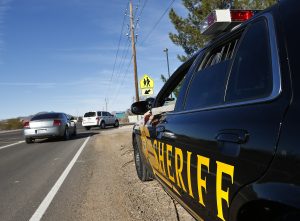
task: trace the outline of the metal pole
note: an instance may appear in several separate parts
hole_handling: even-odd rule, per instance
[[[168,52],[168,48],[166,48],[165,47],[164,52],[166,52],[167,61],[168,75],[170,79],[170,74],[169,65]]]
[[[108,100],[109,99],[105,98],[105,102],[106,108],[105,110],[107,111],[107,108]]]
[[[133,58],[134,72],[134,80],[135,88],[136,102],[140,101],[139,100],[138,83],[137,71],[136,54],[135,41],[134,28],[133,15],[132,0],[130,2],[130,29],[131,33],[132,49]]]

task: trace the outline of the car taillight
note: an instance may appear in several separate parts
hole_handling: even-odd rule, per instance
[[[53,122],[53,126],[60,126],[61,124],[61,120],[54,120]]]
[[[96,120],[99,121],[99,117],[96,117]]]
[[[23,126],[25,128],[30,128],[29,123],[30,122],[25,122]]]

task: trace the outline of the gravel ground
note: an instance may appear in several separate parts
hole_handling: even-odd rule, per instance
[[[91,148],[93,148],[94,157],[97,159],[90,168],[90,175],[86,193],[79,212],[82,220],[99,220],[103,221],[108,220],[147,220],[151,221],[158,220],[172,221],[176,220],[185,221],[190,221],[194,220],[184,209],[170,198],[163,190],[159,183],[155,180],[150,182],[142,183],[138,178],[136,174],[133,158],[133,150],[131,142],[131,130],[132,126],[127,126],[116,129],[110,129],[102,130],[101,133],[93,137]]]

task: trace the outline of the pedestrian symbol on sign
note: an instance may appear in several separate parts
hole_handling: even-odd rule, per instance
[[[140,82],[140,88],[143,89],[150,88],[154,88],[154,83],[153,79],[151,79],[148,75],[144,75],[141,81]]]

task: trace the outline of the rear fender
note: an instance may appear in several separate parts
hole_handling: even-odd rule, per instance
[[[294,213],[300,214],[300,207],[299,203],[300,195],[300,187],[298,186],[285,183],[254,183],[249,185],[242,188],[232,201],[230,211],[229,220],[236,220],[240,221],[249,220],[274,220],[274,219],[282,216],[283,214]]]

